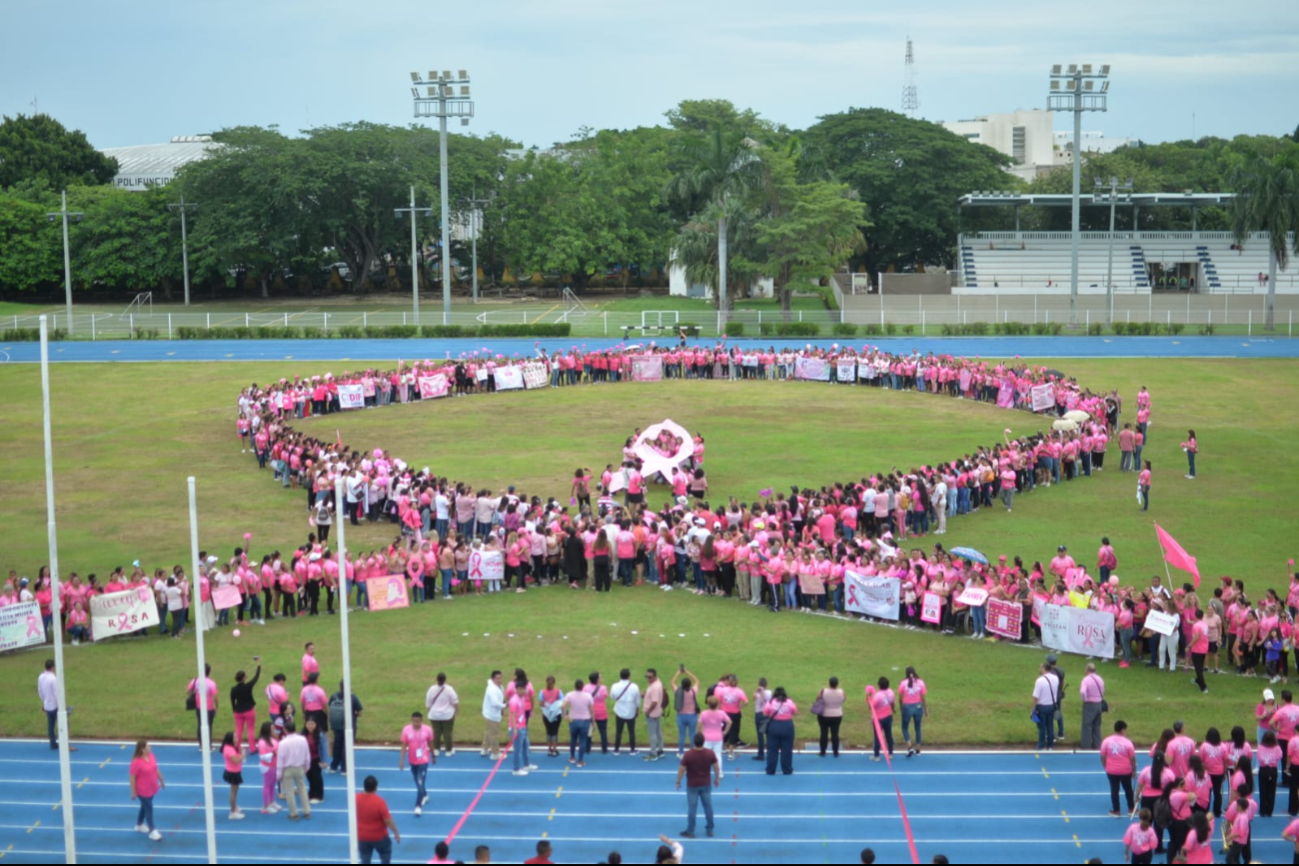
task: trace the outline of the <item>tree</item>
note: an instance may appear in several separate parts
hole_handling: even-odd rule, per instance
[[[717,288],[715,301],[718,310],[728,310],[730,293],[727,289],[727,225],[733,209],[740,204],[745,194],[754,189],[760,181],[761,162],[755,151],[755,142],[746,136],[716,127],[702,135],[686,139],[680,146],[688,166],[672,181],[672,190],[678,196],[698,195],[706,200],[717,227]]]
[[[72,257],[77,275],[85,282],[135,293],[164,285],[169,300],[171,281],[182,278],[178,230],[173,234],[165,187],[136,193],[107,186],[82,191],[77,205],[85,214],[74,235]]]
[[[100,153],[87,140],[85,134],[78,130],[69,130],[47,114],[39,113],[29,116],[20,114],[12,119],[6,115],[0,123],[0,189],[6,189],[24,180],[43,180],[54,190],[77,185],[97,185],[110,183],[118,170],[117,161]]]
[[[958,233],[956,200],[970,191],[1014,188],[1018,182],[1002,170],[1011,159],[984,145],[975,144],[928,121],[912,119],[884,109],[851,109],[846,112],[824,116],[801,136],[807,148],[815,149],[834,178],[850,185],[864,202],[870,203],[873,225],[862,227],[866,248],[859,261],[873,271],[896,266],[951,263]]]
[[[1299,254],[1299,175],[1295,160],[1279,155],[1271,159],[1257,158],[1236,172],[1233,184],[1236,194],[1232,210],[1232,230],[1238,243],[1244,244],[1250,232],[1268,232],[1269,276],[1266,300],[1265,329],[1274,329],[1275,283],[1278,267],[1283,270],[1288,267],[1290,251],[1287,246],[1290,233],[1294,233],[1295,252]]]
[[[43,286],[56,282],[62,274],[62,256],[61,235],[47,219],[48,206],[12,192],[0,194],[0,287],[20,292],[34,292]]]

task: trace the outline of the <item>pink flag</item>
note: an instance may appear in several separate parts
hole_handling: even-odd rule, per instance
[[[1196,559],[1184,550],[1177,541],[1156,523],[1155,527],[1159,541],[1164,552],[1164,560],[1174,567],[1189,573],[1194,577],[1194,585],[1198,588],[1200,584],[1200,577]]]

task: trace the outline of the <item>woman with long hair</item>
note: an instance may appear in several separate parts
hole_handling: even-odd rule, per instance
[[[898,689],[901,699],[902,735],[907,747],[907,757],[920,754],[922,741],[922,719],[928,716],[926,695],[927,688],[923,680],[919,678],[914,666],[907,666],[904,677],[900,683]],[[909,728],[914,723],[915,736],[913,741],[909,735]]]
[[[768,717],[767,734],[768,741],[766,775],[775,775],[777,762],[779,761],[783,775],[791,775],[793,771],[792,761],[794,738],[794,726],[793,719],[798,713],[797,705],[789,699],[784,686],[777,686],[763,709],[763,713]]]
[[[820,731],[820,757],[825,757],[827,753],[827,745],[831,747],[833,756],[838,759],[840,751],[840,729],[843,718],[843,707],[846,700],[844,690],[839,687],[839,679],[831,675],[826,688],[821,689],[818,698],[822,709],[816,714]]]
[[[153,800],[158,791],[165,787],[165,781],[147,741],[142,739],[137,742],[129,769],[131,799],[140,801],[137,817],[136,831],[148,834],[148,838],[153,841],[159,841],[163,837],[154,824]]]
[[[236,742],[234,731],[229,731],[224,735],[221,747],[221,753],[224,760],[223,780],[230,786],[230,805],[229,820],[241,820],[246,816],[237,806],[237,793],[239,788],[243,783],[241,770],[244,757],[242,750]]]

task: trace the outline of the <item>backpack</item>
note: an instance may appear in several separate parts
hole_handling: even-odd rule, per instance
[[[1161,797],[1156,802],[1154,806],[1153,815],[1156,826],[1163,828],[1170,827],[1173,822],[1171,804],[1167,798]]]
[[[316,517],[317,526],[330,521],[330,513],[326,503],[322,502],[317,508]]]
[[[330,699],[328,705],[328,720],[330,728],[339,731],[343,730],[345,726],[344,711],[345,705],[342,693],[335,693]]]

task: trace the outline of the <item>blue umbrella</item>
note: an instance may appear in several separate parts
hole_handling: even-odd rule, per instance
[[[951,549],[950,553],[958,557],[974,562],[986,565],[988,564],[987,558],[980,552],[971,548],[961,547]]]

